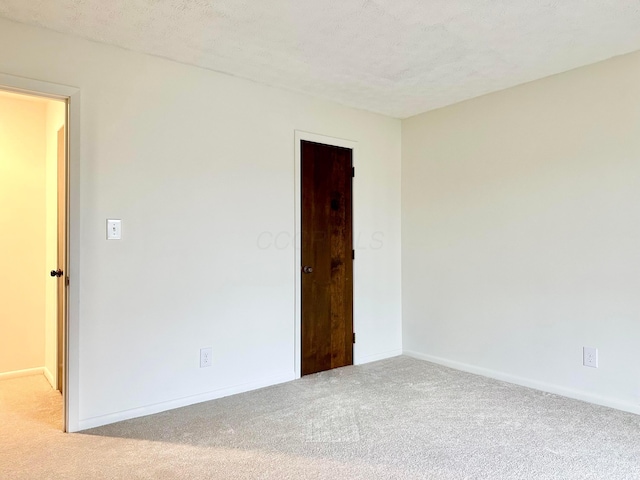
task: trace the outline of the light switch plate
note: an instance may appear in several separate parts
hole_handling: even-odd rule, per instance
[[[107,240],[120,240],[122,233],[122,223],[120,219],[107,219]]]

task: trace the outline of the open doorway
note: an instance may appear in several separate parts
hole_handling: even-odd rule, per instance
[[[67,101],[9,91],[0,90],[0,237],[0,265],[5,274],[0,277],[0,381],[14,382],[21,395],[37,394],[44,387],[59,392],[56,399],[49,394],[49,399],[59,402],[57,425],[64,429],[63,405],[65,348],[67,264]],[[3,389],[11,388],[12,383],[4,383]]]

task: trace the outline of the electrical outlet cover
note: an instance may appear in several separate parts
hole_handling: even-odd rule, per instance
[[[212,347],[208,347],[206,348],[201,348],[200,351],[200,368],[208,367],[212,366]]]
[[[598,368],[598,352],[597,348],[591,347],[583,347],[583,365],[589,367]]]

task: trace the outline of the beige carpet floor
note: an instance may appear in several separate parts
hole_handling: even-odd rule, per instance
[[[640,479],[640,416],[605,408],[461,372],[406,357],[398,358],[309,376],[293,382],[112,425],[77,434],[62,434],[59,429],[61,401],[42,376],[0,381],[0,479],[409,479]]]

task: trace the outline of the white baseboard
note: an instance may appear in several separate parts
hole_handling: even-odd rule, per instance
[[[201,394],[186,397],[114,413],[80,420],[78,423],[78,429],[73,431],[80,431],[126,420],[158,413],[169,410],[183,407],[224,397],[287,382],[292,380],[296,377],[293,372],[289,374],[277,376],[264,380],[226,387]]]
[[[44,372],[44,367],[37,367],[33,368],[8,372],[0,373],[0,380],[5,380],[9,379],[29,376],[38,375],[42,375]]]
[[[499,380],[542,391],[559,395],[628,412],[636,414],[640,414],[640,406],[613,398],[599,395],[588,392],[518,376],[461,362],[451,360],[414,351],[404,351],[404,355],[463,371]]]
[[[396,349],[376,354],[359,357],[356,362],[353,363],[356,365],[360,365],[372,362],[386,359],[402,355],[403,353],[402,349]]]
[[[48,368],[44,366],[43,372],[45,377],[53,389],[57,389],[56,383],[52,374]]]

